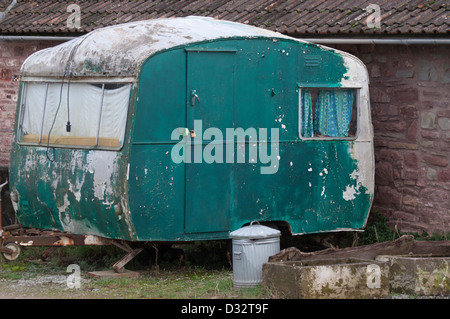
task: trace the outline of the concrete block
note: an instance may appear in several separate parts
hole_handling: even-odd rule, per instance
[[[371,260],[349,259],[339,259],[304,261],[272,262],[263,264],[263,289],[267,290],[283,298],[300,299],[350,299],[381,298],[389,295],[389,265],[385,262]]]
[[[399,256],[384,256],[377,256],[376,260],[387,262],[390,267],[390,278],[391,292],[419,295],[424,295],[428,296],[437,295],[450,295],[450,257],[433,257],[417,255]]]

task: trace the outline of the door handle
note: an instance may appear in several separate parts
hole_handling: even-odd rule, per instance
[[[196,92],[196,90],[191,90],[191,106],[195,106],[196,100],[199,104],[200,102],[200,100]]]

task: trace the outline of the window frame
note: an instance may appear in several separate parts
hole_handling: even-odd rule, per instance
[[[129,118],[129,114],[131,105],[133,92],[136,86],[136,81],[132,78],[106,79],[69,79],[65,79],[63,83],[62,83],[62,79],[36,78],[24,77],[21,81],[21,90],[19,108],[18,122],[16,136],[17,144],[25,146],[48,147],[56,148],[77,149],[102,150],[112,150],[117,151],[121,150],[124,146],[126,138]],[[38,142],[23,141],[23,124],[25,113],[26,104],[25,103],[28,83],[40,83],[47,84],[47,92],[48,90],[49,85],[53,84],[65,84],[72,83],[82,84],[101,85],[102,92],[101,99],[101,103],[99,120],[97,121],[96,136],[86,136],[86,138],[95,138],[95,145],[71,144],[52,143],[50,137],[44,138],[43,132],[43,128],[45,120],[45,113],[47,102],[47,93],[46,94],[45,103],[42,116],[39,138]],[[105,87],[109,84],[128,85],[130,86],[129,91],[128,102],[126,108],[126,117],[124,131],[122,136],[118,138],[120,145],[118,146],[111,146],[99,145],[99,135],[101,127],[105,93]]]
[[[360,130],[360,99],[362,86],[357,84],[348,85],[344,86],[331,86],[328,84],[319,84],[301,83],[297,83],[298,99],[298,135],[301,140],[322,140],[320,141],[329,140],[348,140],[350,141],[358,139]],[[354,98],[355,104],[352,108],[356,110],[356,130],[354,136],[341,137],[323,136],[318,136],[306,137],[302,135],[302,94],[302,90],[310,90],[313,89],[325,89],[329,90],[350,89],[354,90]],[[314,111],[313,118],[313,127],[314,125]]]

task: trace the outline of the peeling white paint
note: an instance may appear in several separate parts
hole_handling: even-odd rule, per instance
[[[358,192],[354,189],[356,188],[352,185],[353,186],[346,186],[346,189],[343,194],[343,198],[347,201],[356,199],[355,194]]]
[[[68,194],[65,194],[64,197],[64,202],[62,206],[58,206],[58,211],[60,215],[60,218],[61,216],[68,208],[70,204],[69,200],[68,199]]]
[[[358,111],[357,115],[358,119],[358,127],[357,138],[354,142],[351,151],[351,157],[356,161],[357,167],[350,175],[351,180],[357,181],[355,185],[346,185],[343,194],[343,198],[347,201],[356,199],[356,195],[361,194],[361,187],[365,188],[365,194],[374,195],[374,172],[375,166],[374,162],[373,141],[373,128],[371,118],[368,85],[369,78],[367,69],[362,61],[346,52],[334,50],[343,57],[347,72],[341,81],[342,87],[349,87],[358,88]]]
[[[113,173],[117,171],[116,165],[117,153],[113,152],[103,151],[92,151],[87,154],[86,160],[87,170],[93,174],[94,192],[94,196],[100,200],[104,200],[105,196],[109,196],[113,195],[113,191],[111,183],[111,179],[115,177]]]
[[[24,242],[22,241],[18,244],[21,246],[31,246],[33,245],[33,241],[31,240],[27,242]]]
[[[140,69],[141,64],[152,54],[159,51],[181,45],[220,38],[245,37],[266,37],[290,39],[299,42],[305,42],[279,33],[239,23],[235,23],[206,17],[186,17],[182,18],[171,18],[153,19],[128,23],[102,28],[57,46],[39,51],[28,57],[22,65],[21,74],[25,76],[63,76],[70,61],[72,76],[112,75],[129,76],[136,76]]]
[[[84,244],[87,245],[105,245],[109,243],[102,238],[97,236],[89,235],[87,235],[84,240]]]
[[[60,222],[66,232],[67,231],[73,232],[72,221],[71,217],[70,216],[66,211],[67,211],[70,204],[69,200],[68,199],[68,194],[64,194],[64,201],[62,206],[58,206],[57,208]]]
[[[351,154],[352,158],[356,159],[357,165],[357,169],[353,171],[350,175],[351,179],[356,180],[356,186],[352,185],[348,185],[343,193],[343,197],[346,201],[355,199],[355,195],[361,194],[360,187],[362,186],[366,189],[365,194],[374,194],[374,165],[373,144],[368,142],[355,142]]]

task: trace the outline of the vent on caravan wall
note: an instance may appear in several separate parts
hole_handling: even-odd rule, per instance
[[[307,68],[317,68],[320,66],[321,62],[321,60],[320,56],[314,55],[308,55],[304,56],[304,66]]]

